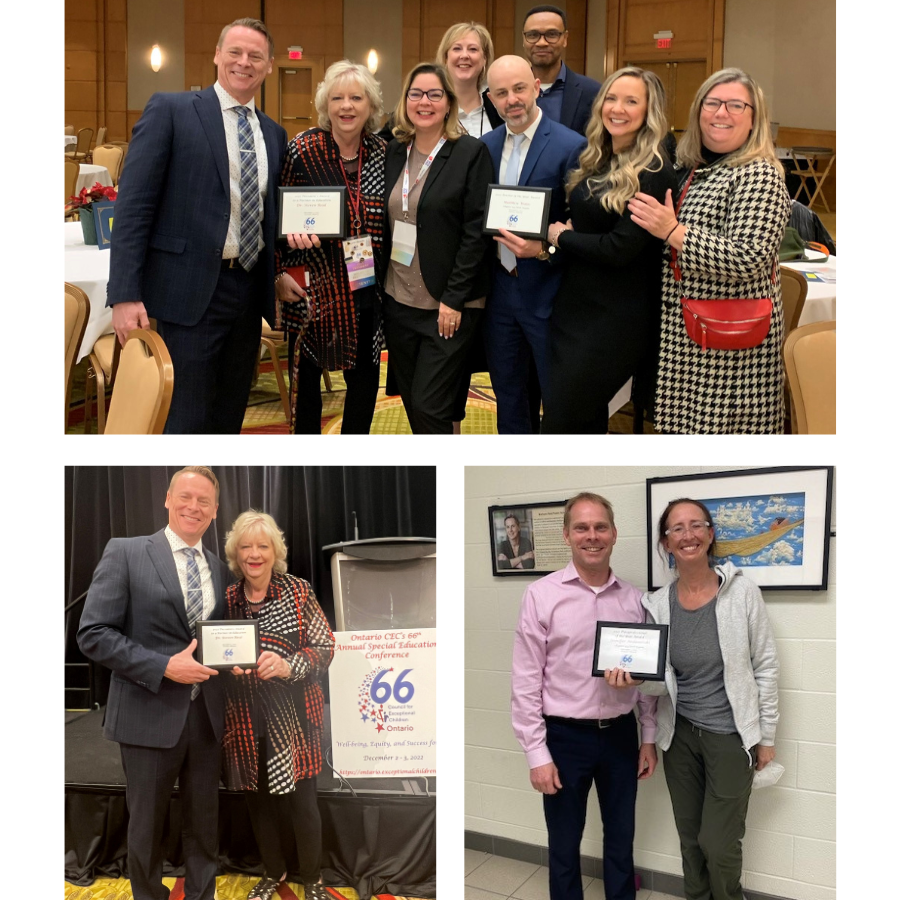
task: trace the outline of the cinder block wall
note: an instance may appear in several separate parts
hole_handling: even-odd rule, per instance
[[[491,505],[563,500],[584,489],[605,495],[615,508],[618,539],[612,560],[614,571],[643,590],[647,585],[646,478],[715,471],[717,467],[503,467],[467,467],[465,487],[465,658],[466,830],[547,846],[540,796],[530,788],[526,762],[510,726],[509,703],[512,645],[521,596],[530,579],[492,577],[487,508]],[[764,592],[776,636],[781,666],[779,726],[776,739],[777,757],[787,771],[777,786],[753,794],[744,846],[745,889],[798,900],[834,900],[836,894],[835,659],[836,615],[835,542],[832,537],[827,591]],[[650,781],[639,784],[635,854],[638,867],[681,875],[679,846],[661,766]],[[587,856],[602,857],[602,824],[592,794],[582,851]],[[836,528],[836,503],[832,506],[832,528]]]

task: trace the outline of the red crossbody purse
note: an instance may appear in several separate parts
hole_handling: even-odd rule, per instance
[[[760,345],[765,339],[770,329],[773,304],[772,298],[738,299],[686,299],[681,288],[682,278],[675,248],[671,248],[671,266],[679,291],[683,317],[688,337],[704,350],[711,349],[729,350],[750,348]],[[691,172],[681,193],[675,211],[677,215],[697,168]],[[774,292],[775,278],[775,263],[771,278]]]

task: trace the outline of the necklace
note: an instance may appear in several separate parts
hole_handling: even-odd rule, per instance
[[[244,589],[244,593],[245,599],[249,605],[254,606],[260,606],[265,603],[267,597],[263,595],[263,598],[259,600],[252,600],[247,593],[247,589],[245,584]]]
[[[348,157],[341,154],[341,159],[345,161],[354,161],[358,158],[359,154],[358,151],[354,156]]]

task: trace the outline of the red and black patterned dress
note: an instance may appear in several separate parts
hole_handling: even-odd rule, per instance
[[[258,791],[258,744],[261,739],[268,772],[270,794],[292,793],[296,781],[317,775],[322,767],[321,743],[324,701],[321,681],[333,657],[334,638],[326,618],[309,583],[293,576],[273,573],[264,605],[256,617],[251,613],[245,598],[243,579],[226,590],[226,619],[259,619],[261,651],[269,650],[285,658],[292,669],[290,678],[262,681],[254,674],[228,677],[226,689],[226,715],[223,745],[226,786],[231,790]]]

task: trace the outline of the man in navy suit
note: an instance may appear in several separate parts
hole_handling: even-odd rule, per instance
[[[217,513],[219,487],[212,470],[194,465],[174,474],[166,498],[169,522],[166,528],[149,537],[111,539],[94,574],[77,635],[78,645],[87,657],[113,670],[104,721],[104,737],[119,743],[127,783],[128,827],[128,869],[134,900],[167,900],[170,891],[162,882],[163,851],[162,838],[172,792],[177,777],[182,804],[186,900],[213,900],[217,867],[218,793],[221,741],[224,728],[224,697],[216,670],[203,666],[192,657],[197,643],[192,620],[223,618],[228,569],[214,554],[202,547],[202,536]]]
[[[113,326],[123,345],[132,328],[147,328],[152,316],[171,354],[174,368],[174,391],[166,433],[240,433],[259,347],[262,316],[275,325],[274,250],[278,185],[286,144],[286,131],[254,106],[254,95],[272,69],[274,45],[265,24],[255,19],[240,19],[223,29],[215,54],[218,82],[203,91],[152,95],[135,127],[117,198],[107,304],[113,307]]]
[[[549,347],[549,319],[561,279],[560,253],[540,241],[522,239],[502,228],[493,269],[492,292],[485,309],[485,336],[490,375],[497,402],[498,433],[532,433],[527,386],[530,357],[534,361],[543,392],[548,382]],[[552,188],[549,221],[565,221],[565,181],[568,171],[576,167],[579,155],[587,143],[582,136],[544,116],[536,103],[539,86],[526,61],[516,56],[505,56],[495,61],[488,72],[489,96],[506,124],[481,138],[490,150],[497,183]],[[518,167],[518,175],[510,170],[510,160]]]
[[[595,80],[577,73],[568,68],[561,59],[567,44],[567,25],[565,12],[557,7],[546,5],[533,7],[526,15],[523,27],[523,45],[525,54],[531,64],[533,73],[541,83],[538,105],[548,117],[584,135],[590,118],[592,105],[601,85]]]

